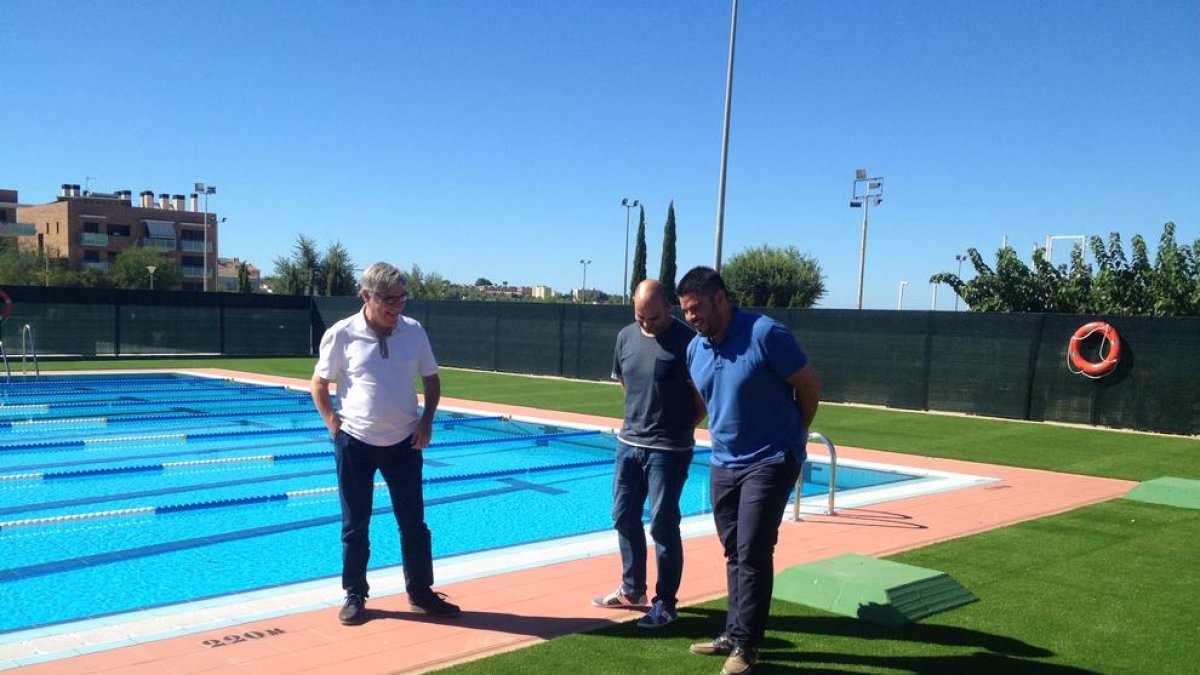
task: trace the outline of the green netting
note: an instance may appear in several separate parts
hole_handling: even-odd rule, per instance
[[[770,310],[760,310],[789,326],[822,378],[822,398],[829,401],[870,403],[905,408],[923,408],[925,404],[927,319],[920,313],[901,313],[881,311],[811,310]]]
[[[789,325],[822,377],[824,400],[1197,434],[1200,428],[1200,318],[1101,317],[980,313],[770,309],[761,311]],[[15,303],[0,335],[10,360],[19,359],[23,325],[30,325],[39,356],[131,356],[157,354],[215,354],[245,356],[309,356],[324,329],[362,307],[358,297],[322,298],[221,293],[172,293],[6,286]],[[405,312],[425,325],[439,363],[448,366],[603,380],[609,379],[615,335],[633,319],[630,306],[493,302],[428,301],[410,300]],[[1065,349],[1078,326],[1095,319],[1107,320],[1119,330],[1123,343],[1121,366],[1109,376],[1095,381],[1067,371]]]
[[[235,354],[252,354],[264,356],[288,356],[309,353],[311,346],[311,312],[307,309],[267,308],[224,308],[224,353]]]
[[[199,354],[221,354],[220,308],[203,306],[181,307],[145,305],[127,305],[120,308],[118,334],[121,354],[132,355]]]

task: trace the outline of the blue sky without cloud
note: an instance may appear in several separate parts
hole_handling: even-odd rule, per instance
[[[713,260],[730,11],[727,0],[467,0],[388,2],[183,2],[8,0],[0,5],[1,187],[18,189],[24,203],[51,201],[64,181],[107,191],[187,193],[197,180],[219,186],[210,207],[225,217],[219,254],[251,260],[269,272],[303,232],[322,246],[340,240],[360,266],[382,259],[470,284],[478,277],[565,290],[581,285],[585,258],[589,286],[620,294],[625,257],[625,197],[646,204],[650,275],[656,277],[668,202],[676,203],[679,272]],[[856,167],[885,178],[885,201],[871,212],[864,291],[867,308],[894,308],[900,281],[908,281],[905,308],[926,309],[932,304],[931,274],[956,270],[955,255],[975,246],[990,261],[1005,238],[1025,257],[1049,235],[1142,234],[1153,245],[1169,219],[1187,244],[1200,236],[1200,2],[821,2],[740,0],[723,257],[757,245],[793,246],[817,258],[828,278],[823,307],[853,307],[856,295],[861,211],[848,207]],[[936,306],[949,310],[953,295],[943,286]]]

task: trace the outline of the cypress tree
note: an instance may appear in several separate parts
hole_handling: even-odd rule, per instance
[[[663,285],[670,303],[675,304],[678,300],[676,293],[675,277],[677,272],[676,263],[676,225],[674,209],[672,200],[669,205],[667,218],[664,233],[660,273],[659,279]]]
[[[639,207],[639,222],[636,239],[632,274],[630,282],[630,297],[632,298],[637,287],[641,282],[647,278],[646,271],[646,251],[645,228],[645,220],[644,207]]]

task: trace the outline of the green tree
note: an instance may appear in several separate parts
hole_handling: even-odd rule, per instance
[[[319,264],[323,280],[323,291],[326,296],[354,296],[357,292],[357,284],[354,273],[354,265],[349,253],[338,240],[328,246]]]
[[[1172,316],[1200,314],[1200,274],[1197,268],[1200,239],[1190,247],[1179,245],[1175,240],[1175,224],[1168,221],[1164,227],[1155,259],[1152,265],[1145,240],[1138,234],[1131,238],[1132,259],[1126,256],[1119,233],[1110,233],[1107,244],[1098,236],[1091,237],[1088,242],[1096,264],[1096,271],[1085,262],[1083,247],[1073,247],[1070,264],[1054,267],[1045,260],[1045,249],[1038,247],[1034,249],[1032,270],[1023,264],[1010,246],[998,250],[995,272],[984,262],[976,249],[967,250],[977,275],[968,283],[954,274],[942,273],[930,277],[932,283],[946,283],[975,311],[1084,313],[1091,314]]]
[[[237,268],[237,292],[242,293],[247,293],[251,292],[250,274],[248,262],[241,262]]]
[[[723,267],[722,274],[731,294],[739,305],[758,307],[788,306],[798,308],[811,308],[825,295],[824,277],[819,262],[792,246],[777,248],[765,244],[741,252],[730,258]]]
[[[639,222],[636,239],[632,273],[630,281],[629,297],[633,297],[638,285],[647,278],[646,264],[647,260],[644,206],[639,206]]]
[[[488,279],[484,277],[478,277],[473,286],[477,287],[486,286],[493,286],[494,284]]]
[[[154,290],[177,290],[181,284],[181,275],[179,270],[166,252],[156,248],[134,246],[122,250],[109,266],[108,277],[114,287],[130,289],[149,289],[151,275],[148,268],[154,266],[153,280]]]
[[[0,283],[15,285],[49,285],[49,276],[47,270],[49,266],[49,260],[42,254],[32,250],[25,250],[18,246],[15,239],[3,239],[0,251]]]
[[[357,291],[353,263],[346,249],[337,240],[329,245],[324,254],[318,253],[316,242],[300,233],[290,257],[279,257],[274,262],[274,273],[270,276],[272,289],[275,293],[291,295],[354,295]]]
[[[667,219],[664,230],[664,235],[659,280],[662,283],[670,303],[674,304],[678,302],[676,291],[676,223],[673,200],[669,204]]]

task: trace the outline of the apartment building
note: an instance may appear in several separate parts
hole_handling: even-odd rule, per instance
[[[16,222],[16,209],[18,205],[18,191],[10,189],[0,189],[0,226]]]
[[[105,270],[121,251],[133,246],[153,247],[162,250],[181,271],[182,290],[215,290],[218,238],[218,215],[201,211],[199,194],[159,194],[157,200],[153,191],[142,191],[136,203],[128,189],[113,193],[81,192],[78,184],[62,184],[57,201],[41,205],[15,206],[16,221],[24,225],[9,232],[19,237],[20,245],[53,258],[65,259],[68,271],[80,271],[92,268]],[[0,191],[0,207],[4,202],[4,191]]]

